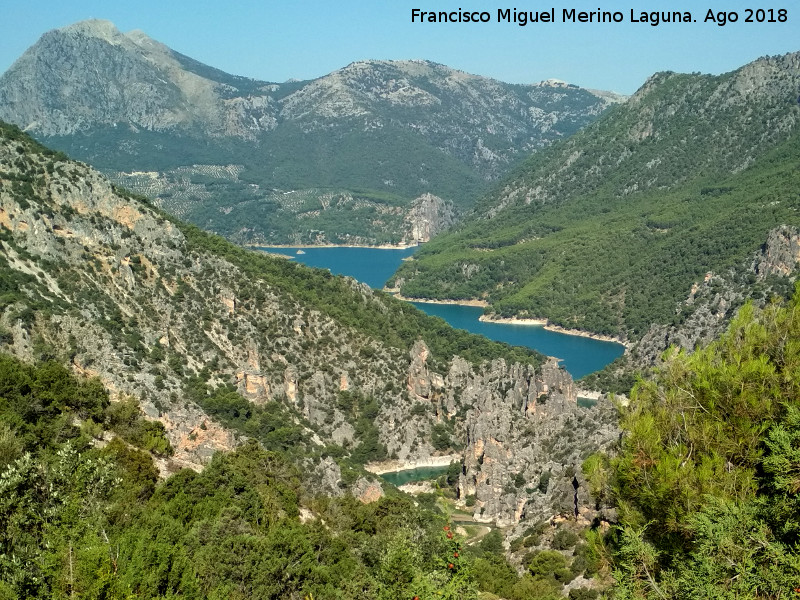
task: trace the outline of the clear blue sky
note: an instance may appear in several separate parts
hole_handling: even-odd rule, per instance
[[[632,93],[656,70],[715,73],[727,72],[761,56],[800,51],[800,9],[787,0],[771,4],[776,8],[788,8],[788,23],[744,23],[744,8],[755,5],[737,0],[696,3],[612,1],[605,4],[580,1],[552,4],[504,0],[447,2],[416,0],[335,1],[329,0],[246,0],[227,2],[172,0],[102,1],[96,0],[4,0],[0,12],[0,72],[4,71],[45,31],[91,17],[112,20],[122,32],[138,28],[174,49],[224,71],[270,81],[315,78],[360,59],[429,59],[469,72],[515,83],[529,83],[555,77],[586,87]],[[625,14],[625,24],[530,24],[525,27],[496,23],[498,9],[547,10],[553,5],[559,22],[562,8],[617,10]],[[485,10],[491,13],[493,24],[411,24],[411,8],[426,10]],[[667,4],[674,10],[691,10],[697,23],[651,25],[629,23],[631,7],[637,13]],[[739,22],[720,27],[703,21],[707,9],[739,11]]]

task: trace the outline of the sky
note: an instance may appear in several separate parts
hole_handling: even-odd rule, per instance
[[[514,83],[534,83],[552,77],[585,87],[631,94],[655,71],[718,73],[731,71],[761,56],[800,51],[800,9],[789,8],[785,23],[745,23],[745,9],[754,5],[740,0],[641,3],[631,0],[603,3],[578,0],[556,4],[508,0],[443,2],[430,0],[286,0],[249,0],[214,2],[207,0],[118,0],[112,3],[105,0],[1,0],[0,5],[0,73],[4,71],[46,31],[89,18],[110,19],[122,32],[138,29],[179,52],[227,72],[273,82],[319,77],[355,61],[367,59],[427,59],[471,73]],[[413,8],[428,11],[487,11],[491,16],[491,23],[411,23]],[[631,23],[631,9],[636,16],[668,4],[669,10],[690,11],[696,23]],[[621,11],[623,23],[562,23],[562,9],[581,11]],[[497,10],[546,11],[555,10],[556,23],[497,23]],[[721,26],[705,19],[708,10],[738,12],[738,21]],[[794,3],[782,0],[771,5],[776,10]],[[761,0],[758,6],[771,6]]]

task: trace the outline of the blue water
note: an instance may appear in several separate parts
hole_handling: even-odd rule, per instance
[[[428,314],[443,318],[452,326],[483,335],[494,340],[532,348],[544,354],[562,359],[562,363],[575,379],[601,369],[623,353],[624,348],[621,344],[549,331],[540,326],[532,325],[516,325],[500,323],[482,322],[477,319],[484,313],[481,307],[419,303],[412,303]]]
[[[381,475],[381,477],[390,483],[398,487],[407,483],[436,479],[440,476],[447,473],[449,466],[441,466],[439,467],[421,467],[399,471],[388,472]]]
[[[403,258],[410,256],[416,251],[416,247],[405,249],[385,249],[350,247],[288,248],[276,248],[270,247],[260,249],[293,257],[298,261],[309,266],[328,269],[334,274],[347,275],[367,284],[374,289],[381,289],[386,282],[402,263]],[[298,250],[302,250],[304,254],[297,255]]]
[[[531,348],[547,355],[559,358],[575,379],[603,368],[623,353],[624,349],[621,344],[559,333],[546,330],[542,326],[504,324],[478,321],[484,309],[477,307],[414,302],[415,306],[430,315],[441,317],[452,326],[485,336],[491,339]],[[297,255],[298,248],[261,248],[270,252],[284,254],[310,266],[329,269],[332,273],[351,276],[375,288],[381,288],[399,266],[404,258],[413,254],[416,248],[402,250],[366,248],[323,248],[302,248],[304,254]]]

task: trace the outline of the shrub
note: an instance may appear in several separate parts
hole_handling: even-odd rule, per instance
[[[555,535],[552,543],[552,547],[557,550],[566,550],[575,546],[579,539],[579,537],[573,532],[564,528],[559,528]]]

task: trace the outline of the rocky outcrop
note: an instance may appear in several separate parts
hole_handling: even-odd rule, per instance
[[[630,366],[637,368],[647,368],[659,364],[662,353],[668,348],[673,346],[688,351],[707,345],[722,333],[738,308],[749,299],[760,305],[767,301],[774,294],[782,295],[791,289],[791,284],[795,281],[800,263],[800,231],[797,227],[784,225],[770,231],[763,246],[738,269],[719,274],[708,272],[702,279],[693,284],[685,301],[676,307],[676,318],[673,324],[654,324],[642,338],[630,348],[628,353]]]
[[[502,526],[512,525],[524,518],[548,518],[555,513],[571,514],[574,510],[576,489],[572,480],[579,475],[581,462],[592,451],[609,445],[618,435],[615,413],[606,402],[591,409],[577,407],[574,385],[568,373],[559,368],[553,358],[538,373],[514,365],[510,369],[497,360],[481,379],[480,384],[470,383],[465,390],[473,399],[465,418],[466,440],[462,473],[459,483],[459,499],[465,506],[467,498],[474,498],[474,520],[495,523]],[[580,506],[588,502],[584,486],[576,488],[581,491]]]
[[[439,233],[449,228],[454,224],[456,219],[453,204],[431,194],[423,194],[413,201],[410,210],[405,219],[408,230],[406,241],[410,243],[420,243],[427,242]]]
[[[793,276],[800,262],[800,231],[797,227],[783,226],[770,232],[762,249],[756,256],[751,268],[758,278],[764,280],[768,275]]]

